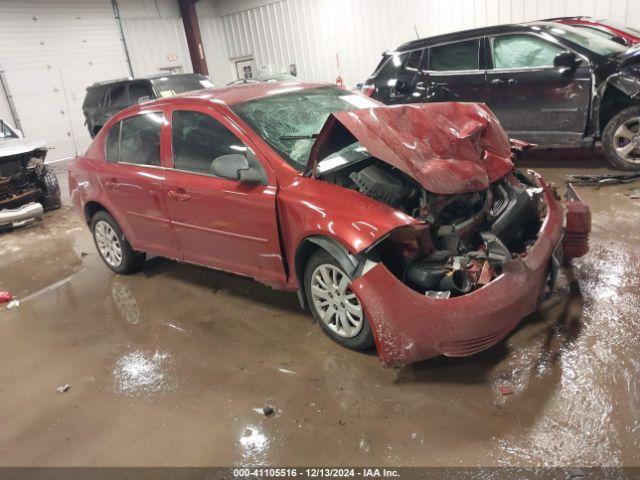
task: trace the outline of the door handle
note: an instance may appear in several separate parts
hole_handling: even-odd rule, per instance
[[[513,78],[511,78],[507,80],[507,85],[510,87],[512,87],[516,85],[517,84],[517,80]]]
[[[502,87],[506,85],[507,85],[507,81],[504,79],[500,78],[496,78],[496,79],[491,80],[490,85],[493,87]]]
[[[116,178],[111,178],[105,181],[105,187],[112,190],[118,190],[120,185]]]
[[[169,198],[173,199],[181,203],[183,203],[190,200],[190,195],[185,192],[185,191],[181,189],[178,191],[172,190],[168,191],[168,194]]]

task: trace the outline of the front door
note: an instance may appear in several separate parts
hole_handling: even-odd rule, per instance
[[[171,229],[164,194],[165,173],[161,166],[161,141],[164,119],[163,112],[157,111],[128,117],[112,126],[105,141],[105,160],[98,172],[99,181],[108,199],[108,206],[125,232],[129,241],[134,249],[152,252],[170,258],[179,258],[179,250]]]
[[[480,47],[481,41],[477,39],[430,47],[426,60],[426,75],[423,79],[423,83],[426,88],[424,101],[430,102],[457,101],[462,102],[484,102],[486,93],[485,86],[485,71],[480,63]]]
[[[585,133],[589,112],[591,93],[591,73],[589,64],[584,60],[574,73],[566,69],[554,67],[554,59],[557,54],[567,50],[562,46],[532,34],[514,34],[492,37],[489,42],[493,68],[487,71],[488,104],[510,135],[516,138],[546,146],[576,145],[582,139]]]
[[[173,169],[167,172],[165,191],[172,227],[176,235],[184,260],[256,278],[266,283],[277,285],[285,282],[285,274],[279,239],[276,212],[276,182],[267,163],[261,162],[269,180],[267,186],[216,177],[212,171],[212,160],[225,155],[236,154],[251,155],[248,139],[227,120],[210,108],[204,108],[189,110],[175,109],[172,114],[172,149]]]

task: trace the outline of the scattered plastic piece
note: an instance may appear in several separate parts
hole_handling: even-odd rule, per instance
[[[503,386],[499,387],[499,389],[500,393],[504,396],[513,395],[514,392],[513,391],[510,387],[506,386]]]
[[[58,386],[56,390],[57,390],[58,393],[64,393],[68,391],[71,387],[71,385],[69,384],[63,384],[65,385]]]
[[[13,295],[10,292],[6,291],[0,291],[0,303],[5,303],[9,302],[13,299]]]
[[[7,303],[6,308],[9,309],[19,307],[20,303],[19,300],[15,299],[14,299]]]
[[[576,185],[591,186],[615,185],[629,183],[635,181],[640,180],[640,173],[630,173],[632,174],[597,175],[587,174],[571,175],[567,175],[567,181]]]
[[[274,408],[270,406],[265,406],[262,411],[265,416],[270,416],[274,414],[275,412]]]

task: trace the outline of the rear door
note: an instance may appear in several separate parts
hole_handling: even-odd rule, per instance
[[[484,102],[486,98],[485,78],[486,74],[481,64],[481,38],[456,42],[434,46],[429,49],[426,67],[426,76],[422,79],[427,89],[425,101],[435,102],[450,101],[475,102]]]
[[[208,106],[172,110],[171,131],[171,160],[174,168],[167,171],[165,191],[169,214],[184,260],[256,278],[266,283],[276,285],[284,283],[286,279],[280,246],[276,215],[276,199],[277,185],[268,163],[260,159],[249,138],[225,117]],[[229,154],[241,154],[252,155],[256,153],[269,179],[267,186],[216,177],[212,172],[211,166],[214,159]]]
[[[127,234],[129,241],[135,249],[156,253],[169,258],[179,258],[179,251],[176,240],[171,231],[164,195],[165,170],[161,165],[162,137],[168,135],[168,129],[164,127],[165,119],[162,111],[151,111],[128,117],[113,125],[107,135],[105,142],[105,160],[98,172],[99,181],[108,198],[113,213]]]
[[[567,50],[564,46],[560,45],[534,34],[509,34],[492,37],[488,39],[493,68],[487,71],[488,98],[487,102],[509,134],[520,139],[547,146],[575,145],[582,139],[585,133],[589,112],[591,93],[591,69],[588,60],[584,60],[574,73],[552,65],[557,54]]]

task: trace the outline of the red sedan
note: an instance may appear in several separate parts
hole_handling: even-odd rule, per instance
[[[296,83],[262,83],[208,90],[133,106],[112,117],[96,137],[87,152],[69,164],[69,183],[73,203],[92,231],[98,251],[108,268],[126,275],[141,270],[147,252],[248,276],[278,289],[296,291],[303,306],[309,308],[325,332],[340,344],[356,349],[375,347],[386,365],[401,365],[440,355],[467,356],[487,348],[502,340],[524,316],[533,313],[564,259],[586,254],[590,222],[589,208],[571,190],[563,202],[537,173],[514,170],[511,149],[522,148],[522,143],[510,141],[492,113],[484,105],[457,103],[387,106],[332,86]]]
[[[573,26],[573,27],[586,29],[590,32],[607,39],[615,41],[626,46],[633,46],[640,43],[640,31],[628,26],[606,19],[597,20],[590,17],[563,17],[549,20],[555,22]]]

